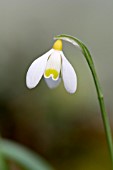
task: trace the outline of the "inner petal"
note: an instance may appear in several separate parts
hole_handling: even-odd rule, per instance
[[[59,75],[61,67],[61,57],[59,51],[56,51],[55,49],[54,53],[52,53],[47,62],[46,68],[44,73],[44,77],[47,78],[52,77],[53,80],[57,80],[59,77]]]
[[[47,69],[45,72],[45,76],[48,77],[50,77],[52,74],[53,79],[57,79],[59,75],[58,71],[54,69]]]

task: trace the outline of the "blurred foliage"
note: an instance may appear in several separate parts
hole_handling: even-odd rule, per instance
[[[21,146],[13,142],[6,140],[1,139],[0,142],[0,151],[1,155],[0,159],[1,161],[2,157],[9,160],[13,160],[17,163],[21,165],[24,169],[29,170],[52,170],[52,168],[48,165],[46,161],[45,161],[39,156],[30,151],[24,147]],[[4,168],[1,166],[3,170],[9,170],[5,168]]]

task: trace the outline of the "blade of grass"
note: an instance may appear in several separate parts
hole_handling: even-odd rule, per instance
[[[29,170],[53,170],[53,168],[43,159],[39,156],[34,153],[35,152],[30,151],[26,148],[22,146],[20,146],[20,145],[8,140],[2,139],[0,142],[1,153],[4,157],[8,159],[13,160],[24,167]]]

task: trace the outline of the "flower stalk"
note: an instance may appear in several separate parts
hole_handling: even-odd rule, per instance
[[[59,35],[55,37],[55,39],[59,39],[67,41],[78,47],[82,50],[83,55],[84,55],[90,69],[93,77],[97,93],[99,103],[100,107],[101,113],[102,118],[105,132],[106,136],[106,138],[108,146],[111,159],[112,163],[112,169],[113,167],[113,153],[112,136],[109,122],[108,117],[105,106],[103,93],[102,92],[100,84],[96,71],[91,55],[88,49],[87,48],[81,41],[74,37],[67,35],[62,35],[64,34],[60,35]]]

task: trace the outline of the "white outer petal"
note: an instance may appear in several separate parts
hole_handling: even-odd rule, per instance
[[[50,78],[45,78],[46,83],[48,87],[52,89],[57,87],[60,83],[61,82],[61,78],[56,79],[58,80],[53,80],[52,77],[48,77]]]
[[[47,53],[46,53],[34,61],[33,62],[29,68],[27,72],[26,79],[26,84],[29,89],[30,87],[30,89],[35,87],[39,82],[43,75],[45,70],[48,57],[52,54],[53,51],[54,53],[54,49],[49,50]]]
[[[76,91],[77,87],[77,77],[75,72],[72,66],[69,62],[64,55],[62,51],[61,50],[62,64],[61,71],[64,84],[64,85],[66,89],[69,93],[74,93]]]

